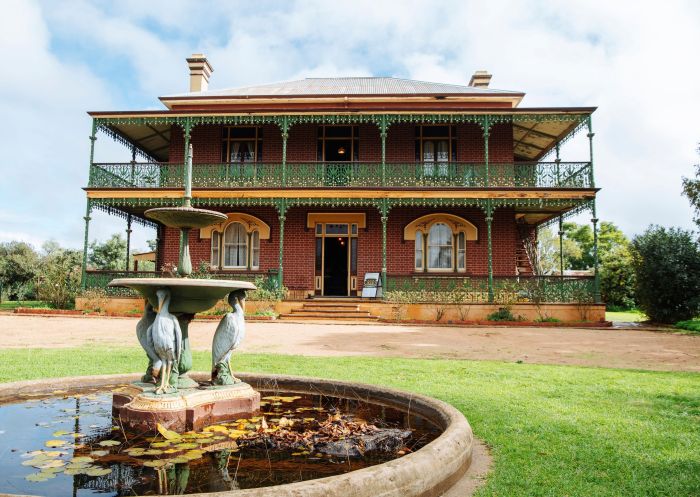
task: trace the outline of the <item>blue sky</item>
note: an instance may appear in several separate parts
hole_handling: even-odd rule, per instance
[[[698,156],[700,105],[696,94],[700,84],[697,49],[700,45],[700,3],[689,1],[644,2],[634,1],[405,1],[360,0],[339,3],[326,0],[288,1],[158,1],[4,0],[0,28],[0,54],[4,63],[0,83],[0,144],[0,242],[18,238],[39,245],[50,238],[72,247],[82,247],[85,198],[81,187],[87,183],[90,123],[86,110],[161,109],[157,96],[188,91],[188,75],[184,58],[195,52],[206,52],[215,70],[209,87],[222,88],[314,76],[388,75],[466,85],[473,71],[485,68],[494,74],[491,87],[526,91],[524,106],[594,105],[600,107],[594,116],[596,179],[602,190],[599,197],[599,218],[613,221],[631,236],[651,223],[692,227],[690,207],[680,193],[680,177],[691,175]],[[124,221],[98,213],[93,216],[91,238],[103,239],[125,228]],[[97,160],[128,161],[128,152],[102,135],[97,144]],[[584,160],[588,157],[583,134],[565,148],[563,160]],[[134,248],[143,248],[153,232],[138,228],[134,234]]]

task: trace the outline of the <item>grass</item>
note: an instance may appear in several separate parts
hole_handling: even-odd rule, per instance
[[[642,312],[637,310],[627,311],[613,312],[609,311],[605,313],[606,319],[607,321],[620,322],[640,322],[645,321],[649,318]]]
[[[394,359],[345,357],[337,358],[313,358],[296,356],[237,354],[234,359],[234,368],[246,371],[287,373],[374,383],[422,393],[445,400],[458,408],[467,416],[476,434],[491,447],[496,465],[478,496],[698,496],[700,490],[700,374],[604,369],[478,361]],[[34,349],[0,350],[0,381],[69,375],[101,374],[141,371],[144,361],[143,352],[135,349],[114,350],[86,348],[74,349]],[[194,352],[194,370],[207,370],[210,364],[209,353]]]
[[[676,328],[684,330],[691,332],[691,334],[700,333],[700,318],[696,318],[696,319],[684,321],[681,321],[675,324]]]
[[[12,310],[19,307],[40,308],[52,308],[48,303],[41,301],[2,301],[0,304],[0,310]]]

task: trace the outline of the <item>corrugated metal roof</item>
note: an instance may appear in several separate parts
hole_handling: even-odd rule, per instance
[[[186,97],[280,97],[322,95],[333,96],[356,95],[441,95],[470,94],[489,95],[522,93],[513,91],[440,83],[412,80],[390,77],[340,77],[336,78],[308,78],[299,80],[221,90],[212,90],[171,95],[161,98]]]

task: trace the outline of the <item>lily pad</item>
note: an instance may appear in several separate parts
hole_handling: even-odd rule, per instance
[[[102,440],[97,444],[104,447],[121,445],[122,444],[118,441],[114,440]]]
[[[70,462],[74,464],[77,463],[87,462],[90,463],[93,461],[93,458],[88,456],[80,456],[72,458]]]
[[[167,441],[157,442],[153,443],[151,446],[155,448],[162,448],[170,446],[172,442],[165,440]]]
[[[198,446],[198,444],[194,443],[180,443],[175,446],[176,447],[183,450],[188,449],[196,449]]]
[[[89,476],[104,476],[109,474],[113,472],[111,468],[90,468],[92,469],[88,469],[85,473]]]
[[[157,459],[159,460],[154,460],[146,461],[142,464],[147,467],[158,468],[160,468],[166,466],[169,462],[168,460],[162,459]]]
[[[70,432],[63,430],[58,430],[53,433],[52,436],[57,437],[68,435]]]
[[[60,447],[66,445],[66,441],[62,440],[48,440],[45,444],[46,446],[51,448]]]

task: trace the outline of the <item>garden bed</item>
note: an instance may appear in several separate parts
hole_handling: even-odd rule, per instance
[[[568,321],[562,322],[554,321],[506,321],[472,320],[460,321],[451,320],[443,322],[438,322],[427,320],[403,320],[399,321],[388,319],[380,319],[379,321],[383,323],[394,324],[409,324],[439,326],[492,326],[515,327],[535,327],[546,328],[553,327],[576,328],[603,328],[612,327],[612,321]]]
[[[49,316],[53,315],[66,316],[110,317],[141,318],[141,313],[121,312],[90,312],[79,310],[49,309],[47,308],[28,308],[20,307],[14,309],[13,313],[28,315],[40,315]],[[246,315],[246,321],[271,321],[276,319],[276,316],[258,315]],[[206,315],[198,314],[194,316],[196,320],[220,320],[224,315]]]

